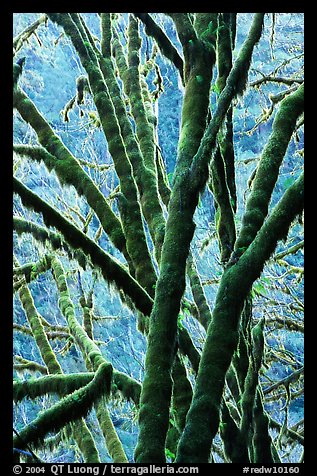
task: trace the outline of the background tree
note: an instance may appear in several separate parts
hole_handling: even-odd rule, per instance
[[[303,460],[303,421],[301,413],[303,368],[302,355],[302,289],[303,133],[302,16],[281,14],[191,13],[148,14],[144,13],[116,14],[15,14],[13,82],[14,127],[14,304],[15,355],[14,402],[19,402],[15,417],[14,458],[39,458],[49,462],[54,447],[61,461],[165,463],[243,462],[266,463]]]

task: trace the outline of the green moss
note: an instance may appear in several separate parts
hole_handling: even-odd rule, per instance
[[[46,376],[47,377],[29,379],[22,381],[16,380],[13,384],[13,401],[18,402],[25,398],[35,399],[46,394],[56,394],[60,396],[64,396],[73,392],[83,386],[87,385],[94,377],[94,373],[90,372],[91,373],[76,373],[68,375],[63,375],[57,374]]]
[[[220,430],[220,435],[223,441],[225,454],[228,462],[245,464],[250,462],[248,456],[247,448],[244,441],[242,433],[239,428],[236,424],[231,416],[226,403],[224,401],[221,408],[221,414],[222,420],[219,426]]]
[[[41,412],[35,420],[30,424],[23,428],[20,433],[19,446],[23,450],[29,443],[34,446],[44,439],[47,433],[52,431],[56,432],[63,428],[67,423],[81,420],[83,416],[87,415],[91,407],[106,391],[106,384],[107,380],[106,375],[108,372],[108,364],[102,364],[99,368],[91,382],[63,398],[57,403],[53,405],[48,409]],[[15,436],[14,443],[15,448],[17,443]],[[86,436],[83,431],[82,436]]]
[[[244,300],[248,294],[253,282],[259,277],[265,262],[274,250],[279,239],[286,236],[290,225],[296,215],[302,211],[303,203],[303,174],[293,185],[289,187],[260,230],[252,243],[234,266],[227,268],[223,274],[216,297],[211,323],[208,328],[205,345],[201,357],[192,404],[187,416],[186,426],[178,446],[178,451],[176,461],[181,463],[188,462],[208,462],[212,439],[217,433],[219,421],[219,408],[223,392],[225,376],[238,342],[238,326]],[[221,347],[222,352],[218,353]]]
[[[183,77],[183,61],[177,50],[163,31],[148,13],[134,13],[134,15],[140,19],[143,23],[145,27],[145,31],[148,36],[154,38],[163,56],[164,56],[173,63],[178,70],[179,73],[182,79]]]
[[[186,369],[180,357],[176,354],[172,370],[173,385],[171,406],[175,421],[175,424],[179,431],[180,435],[185,426],[186,417],[192,398],[192,388],[189,379],[188,380]]]
[[[131,127],[131,124],[127,116],[125,107],[121,98],[116,79],[114,77],[112,69],[108,68],[104,75],[106,77],[114,98],[114,104],[122,133],[125,140],[126,149],[131,163],[140,198],[140,202],[143,214],[147,222],[152,239],[155,246],[155,257],[159,264],[164,234],[165,222],[158,194],[158,184],[156,174],[156,165],[151,154],[157,155],[157,147],[154,142],[154,137],[149,147],[144,144],[141,147],[141,142],[137,141]],[[146,137],[149,131],[153,138],[153,129],[145,124],[148,119],[142,99],[139,78],[138,68],[136,66],[133,71],[128,66],[123,50],[122,46],[116,38],[113,44],[113,50],[115,58],[123,83],[126,94],[133,99],[131,102],[132,111],[137,127],[136,131],[137,135]],[[144,155],[146,147],[151,156],[145,157]],[[148,95],[148,88],[142,90]]]
[[[32,296],[29,290],[27,285],[23,285],[19,291],[19,296],[23,307],[34,338],[39,350],[43,360],[48,369],[49,373],[62,373],[62,370],[50,345],[43,326],[41,321],[41,317],[36,309]]]
[[[219,147],[217,146],[211,166],[212,178],[212,191],[215,199],[216,207],[216,229],[220,251],[220,258],[222,263],[226,263],[228,261],[234,246],[236,235],[233,211],[231,205],[229,191],[227,185],[225,166]]]
[[[131,166],[122,137],[114,106],[109,92],[109,88],[102,73],[100,66],[103,69],[115,101],[118,92],[121,97],[114,75],[112,62],[101,58],[98,51],[90,40],[89,54],[85,53],[81,44],[87,42],[85,38],[89,40],[88,33],[80,16],[76,14],[71,14],[75,25],[70,22],[68,18],[62,15],[54,15],[54,20],[62,26],[76,48],[82,63],[87,72],[91,91],[110,150],[120,182],[121,193],[126,197],[126,206],[124,210],[121,209],[121,216],[127,252],[132,262],[136,278],[149,294],[153,293],[151,288],[157,279],[145,238],[145,232],[143,226],[140,207],[138,200],[136,187]],[[116,83],[116,91],[112,90]]]
[[[40,143],[47,151],[37,148],[25,146],[15,146],[15,152],[25,155],[37,161],[43,161],[49,170],[54,169],[61,183],[74,186],[80,195],[84,194],[90,206],[96,213],[104,229],[115,246],[126,255],[125,239],[120,222],[111,209],[104,197],[89,177],[80,166],[78,162],[55,134],[49,125],[26,95],[19,89],[14,95],[14,105],[19,111],[24,120],[32,126],[37,134]]]
[[[257,167],[256,174],[253,183],[252,189],[247,201],[245,213],[243,217],[241,230],[235,245],[235,250],[244,246],[248,246],[254,238],[265,218],[267,214],[270,200],[279,173],[279,169],[296,125],[296,121],[303,110],[304,100],[304,87],[302,84],[295,92],[287,97],[282,101],[273,123],[272,132],[264,149]]]
[[[113,463],[128,463],[128,460],[121,442],[117,434],[108,410],[104,402],[97,402],[96,408],[96,412],[99,423],[105,439],[108,452],[111,458]]]
[[[269,420],[263,406],[262,398],[260,389],[258,389],[255,397],[255,401],[253,409],[254,430],[252,444],[253,462],[259,464],[267,464],[280,463],[280,461],[277,453],[273,446],[271,438],[269,432]]]
[[[146,315],[150,314],[152,307],[152,301],[150,297],[138,283],[132,278],[124,267],[115,259],[105,252],[94,242],[66,219],[56,210],[47,203],[32,192],[14,177],[14,191],[19,194],[25,206],[43,214],[44,220],[47,226],[54,226],[64,235],[65,239],[70,246],[75,249],[81,248],[90,258],[92,263],[96,266],[101,269],[102,273],[106,280],[115,283],[118,288],[123,290],[131,299],[138,309]]]
[[[129,17],[128,34],[128,67],[129,67],[125,76],[125,88],[131,102],[131,111],[135,120],[136,126],[136,133],[140,146],[144,161],[145,167],[155,173],[155,148],[154,129],[148,120],[148,115],[146,112],[144,100],[144,93],[142,94],[140,73],[139,72],[140,59],[139,55],[139,51],[141,47],[141,39],[139,32],[138,20],[136,19],[130,13]],[[145,87],[145,91],[147,91],[147,87],[143,83],[143,87]]]
[[[191,254],[190,254],[187,261],[187,273],[190,280],[190,284],[194,300],[198,310],[198,320],[206,330],[211,319],[211,312],[201,283],[200,278],[197,272],[196,267]]]
[[[194,21],[194,27],[200,39],[206,43],[210,47],[215,45],[216,41],[217,17],[221,14],[213,13],[196,13]]]
[[[189,168],[193,156],[197,150],[204,131],[209,101],[209,89],[211,77],[211,72],[206,66],[207,59],[202,51],[200,56],[195,58],[197,70],[189,77],[186,87],[182,115],[182,123],[181,136],[172,195],[169,204],[169,214],[167,222],[161,258],[160,276],[156,286],[155,301],[151,315],[145,369],[145,377],[141,395],[139,420],[140,428],[140,434],[135,456],[137,462],[150,462],[163,463],[165,459],[164,449],[166,433],[168,429],[169,417],[169,407],[171,395],[171,381],[170,372],[174,358],[174,350],[177,328],[177,320],[180,308],[180,301],[185,288],[185,270],[189,247],[194,231],[193,214],[198,201],[198,196],[194,196],[190,193],[191,187]],[[202,85],[197,83],[195,76],[201,72],[207,80]],[[157,428],[154,435],[152,427]],[[148,441],[150,432],[152,441]]]
[[[240,76],[247,73],[255,44],[259,41],[262,29],[264,14],[255,14],[249,34],[241,49],[232,69],[227,79],[227,83],[221,95],[218,100],[217,107],[212,118],[209,123],[199,147],[191,165],[191,183],[195,194],[204,187],[208,177],[208,165],[215,149],[217,135],[220,127],[223,122],[233,99],[237,91],[237,86]]]

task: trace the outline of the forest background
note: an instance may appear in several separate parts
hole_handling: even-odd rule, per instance
[[[300,198],[303,151],[302,85],[303,81],[303,14],[266,14],[263,20],[252,14],[239,14],[235,17],[225,14],[153,15],[160,35],[165,31],[168,44],[140,14],[66,16],[21,13],[14,15],[14,162],[15,186],[14,209],[14,420],[16,457],[34,459],[35,452],[42,461],[189,462],[303,462],[303,221]],[[244,283],[243,274],[233,275],[234,300],[224,306],[238,307],[234,316],[217,307],[229,273],[248,260],[252,283]],[[260,240],[265,224],[275,231]],[[205,383],[220,381],[220,387],[209,391]],[[188,164],[200,171],[187,178]],[[281,201],[288,200],[284,216],[279,208]],[[165,220],[170,234],[163,244]],[[279,213],[276,225],[268,219]],[[221,318],[229,325],[221,329]],[[147,324],[150,313],[153,325]]]

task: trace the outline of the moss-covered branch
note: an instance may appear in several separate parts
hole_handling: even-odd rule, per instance
[[[145,27],[145,31],[147,35],[153,38],[156,42],[163,56],[172,62],[177,69],[182,79],[183,79],[183,61],[177,50],[163,31],[148,13],[134,13],[135,16],[141,20]]]
[[[204,186],[208,177],[208,165],[215,147],[217,135],[233,99],[238,95],[243,93],[246,86],[248,72],[254,48],[261,36],[264,18],[264,13],[257,13],[254,17],[248,36],[240,49],[238,57],[235,62],[226,81],[226,85],[218,98],[217,107],[210,122],[205,132],[199,148],[193,160],[191,167],[192,183],[194,190],[201,190]]]
[[[211,313],[205,293],[198,273],[193,258],[190,253],[187,262],[187,269],[186,267],[188,277],[189,277],[191,289],[193,295],[194,301],[197,307],[198,313],[198,320],[206,330],[211,319]]]
[[[252,461],[258,464],[262,463],[266,464],[279,463],[281,462],[276,449],[269,433],[269,419],[265,411],[260,387],[257,387],[253,409],[253,419],[254,425],[252,445]]]
[[[25,277],[24,278],[26,283],[28,283],[37,278],[39,274],[43,273],[50,269],[51,263],[51,255],[47,254],[42,257],[39,261],[32,263],[27,263],[22,266],[16,267],[13,269],[14,277],[15,279],[19,278],[19,286],[12,286],[15,290],[22,285],[21,276]]]
[[[16,403],[26,398],[34,399],[47,394],[55,394],[60,396],[64,396],[89,383],[94,378],[94,372],[81,372],[83,373],[62,374],[56,374],[47,376],[40,378],[32,378],[25,380],[19,380],[15,379],[13,383],[13,399]],[[141,391],[141,384],[136,380],[130,377],[126,374],[118,371],[114,369],[112,374],[111,393],[115,397],[119,393],[121,397],[138,405]],[[24,363],[25,367],[32,371],[38,370],[42,373],[47,374],[47,368],[36,363],[22,359]]]
[[[251,462],[255,463],[264,462],[263,460],[258,461],[258,454],[265,451],[266,457],[266,463],[273,463],[273,458],[270,449],[270,438],[267,427],[266,432],[263,432],[263,423],[265,416],[263,408],[257,403],[259,382],[258,379],[259,371],[261,367],[264,347],[264,338],[263,334],[264,322],[264,318],[252,328],[252,346],[249,357],[249,368],[245,379],[244,390],[241,400],[241,408],[242,412],[241,425],[240,429],[249,451],[249,457]],[[256,426],[261,420],[261,433]],[[256,408],[256,420],[253,419],[254,408]]]
[[[43,325],[41,321],[41,317],[36,308],[31,294],[28,287],[26,283],[22,285],[19,291],[19,296],[28,321],[31,330],[38,348],[41,354],[43,360],[48,369],[49,373],[62,373],[61,367],[50,345]]]
[[[99,367],[93,378],[89,383],[65,397],[48,409],[40,413],[38,417],[20,431],[20,439],[14,438],[13,440],[14,446],[23,449],[29,444],[35,446],[43,441],[46,435],[50,432],[57,432],[68,423],[78,421],[88,413],[95,402],[108,392],[109,372],[109,365],[103,362]]]
[[[87,34],[87,30],[84,26],[84,22],[79,14],[66,14],[48,13],[49,18],[60,25],[71,40],[87,73],[91,92],[97,109],[103,130],[107,140],[109,150],[114,162],[117,174],[119,178],[121,191],[117,198],[125,236],[127,250],[134,266],[136,278],[149,294],[153,292],[156,276],[147,245],[136,188],[131,166],[122,137],[121,132],[109,91],[98,62],[94,47]]]
[[[18,355],[15,355],[15,360],[20,363],[14,363],[13,365],[13,369],[17,371],[19,373],[26,371],[27,371],[32,374],[38,372],[43,375],[47,375],[48,373],[47,367],[44,365],[39,364],[38,362],[32,361],[28,359],[25,359]]]
[[[165,222],[158,194],[158,186],[156,174],[156,168],[152,158],[147,154],[147,164],[142,153],[148,151],[143,142],[143,152],[134,134],[124,106],[119,109],[119,103],[116,107],[122,131],[133,169],[134,176],[137,184],[140,197],[140,202],[144,216],[148,224],[150,233],[155,247],[155,253],[157,261],[159,262],[164,235],[165,226]],[[151,127],[147,123],[140,87],[138,67],[129,66],[121,45],[115,34],[112,47],[119,73],[123,82],[124,90],[128,97],[131,105],[131,109],[139,134],[147,136],[146,127]],[[156,156],[157,147],[152,141],[151,149],[154,146],[153,152]],[[154,132],[149,130],[152,137]]]
[[[56,374],[62,374],[63,372],[61,367],[50,345],[44,328],[42,323],[42,319],[35,307],[33,299],[27,285],[25,284],[20,288],[19,295],[29,323],[34,338],[40,353],[49,373]],[[85,462],[96,462],[100,460],[91,434],[85,422],[82,420],[77,422],[77,429],[73,426],[73,431],[74,437],[78,445],[84,456]],[[28,443],[22,436],[22,440],[16,442],[21,448],[21,441],[27,445]],[[27,427],[25,427],[21,433],[27,432]]]
[[[243,463],[245,464],[249,462],[247,447],[245,443],[239,427],[236,424],[234,420],[231,415],[226,402],[223,402],[221,408],[221,413],[220,434],[223,441],[225,454],[229,462],[234,463]]]
[[[104,77],[109,89],[118,120],[128,156],[132,166],[133,173],[140,197],[140,203],[143,214],[147,222],[152,239],[155,246],[155,253],[157,261],[159,262],[161,249],[164,235],[164,218],[158,195],[155,167],[150,168],[145,165],[141,149],[141,145],[137,139],[126,111],[126,106],[123,100],[117,80],[114,74],[113,65],[110,58],[102,58],[99,62]],[[123,79],[124,90],[129,97],[129,103],[137,123],[137,132],[141,130],[147,117],[140,117],[139,111],[143,108],[143,103],[136,103],[133,91],[136,89],[140,95],[139,73],[138,69],[133,68],[133,75],[131,72],[131,84],[129,83],[128,78],[130,71],[120,43],[115,35],[112,44],[112,50],[114,54],[121,78]],[[146,135],[146,131],[143,131],[142,135]],[[133,95],[133,99],[129,96]]]
[[[216,216],[216,230],[220,251],[220,259],[223,264],[227,263],[232,252],[236,238],[236,234],[233,210],[231,203],[229,190],[227,185],[226,172],[224,160],[220,150],[219,145],[216,149],[211,166],[212,184],[212,191],[215,199],[216,211],[215,218]]]
[[[106,361],[97,345],[77,321],[74,310],[74,306],[71,300],[63,268],[59,260],[53,258],[52,263],[52,267],[55,279],[60,293],[59,306],[62,312],[66,318],[71,332],[74,338],[83,352],[87,359],[87,365],[95,370],[97,375],[101,366],[105,367],[108,371],[104,376],[104,388],[108,396],[110,392],[113,370],[112,365]],[[121,443],[115,429],[105,402],[103,401],[95,401],[94,403],[98,420],[102,431],[104,435],[108,451],[114,463],[126,463],[127,459]]]
[[[263,394],[267,394],[275,390],[280,386],[287,386],[292,382],[296,381],[303,375],[304,371],[304,367],[302,367],[297,370],[293,372],[289,375],[278,381],[269,386],[263,390]]]
[[[184,58],[184,73],[183,71],[185,85],[186,84],[189,76],[190,71],[193,66],[194,62],[194,57],[197,52],[197,46],[200,42],[195,30],[189,17],[189,13],[169,13],[169,15],[172,19],[175,25],[178,37],[182,45],[183,52]]]
[[[100,13],[100,17],[101,37],[101,54],[106,58],[111,56],[111,18],[109,13]]]
[[[61,263],[57,257],[53,257],[51,262],[53,274],[57,285],[60,296],[58,303],[62,313],[65,317],[71,333],[79,347],[90,361],[93,369],[96,370],[98,366],[105,363],[105,359],[102,354],[99,348],[87,334],[87,333],[79,323],[75,315],[75,309],[72,300],[71,300],[66,279],[65,272]],[[110,379],[107,384],[110,387],[112,368],[111,364],[107,363],[109,367],[109,371]]]
[[[304,246],[304,240],[303,240],[298,243],[297,244],[290,247],[285,250],[278,253],[274,256],[274,258],[275,260],[279,260],[290,254],[293,254],[297,252],[298,250],[303,248]]]
[[[23,155],[27,154],[31,158],[38,161],[43,161],[49,170],[54,169],[61,183],[74,186],[79,195],[84,195],[88,203],[95,212],[99,219],[102,226],[112,242],[125,256],[128,262],[130,261],[129,256],[126,250],[126,245],[121,223],[113,212],[102,194],[90,178],[84,171],[76,159],[60,140],[29,98],[19,87],[14,93],[14,98],[13,105],[19,112],[24,120],[32,126],[37,134],[39,142],[45,148],[43,149],[24,146],[15,146],[15,151]]]
[[[176,354],[172,370],[173,385],[172,398],[172,412],[175,411],[174,415],[176,424],[179,431],[182,432],[185,426],[186,416],[191,402],[192,396],[192,388],[187,376],[186,369],[182,361],[178,355]]]
[[[201,358],[192,405],[188,413],[186,426],[179,444],[177,462],[208,462],[209,454],[212,440],[217,431],[219,422],[219,408],[223,392],[225,376],[238,342],[238,326],[244,300],[248,294],[254,281],[259,277],[265,262],[273,253],[278,240],[286,238],[290,224],[302,210],[303,206],[303,174],[285,193],[261,228],[253,242],[237,262],[232,266],[226,269],[222,277],[216,298],[212,316],[212,320],[208,328],[206,341]],[[221,347],[222,352],[218,353]]]
[[[57,331],[46,331],[46,335],[48,339],[48,340],[61,339],[69,339],[70,336],[69,333],[64,331],[59,330]],[[28,327],[14,323],[13,326],[13,330],[20,332],[24,334],[33,336],[32,330]]]
[[[89,372],[85,373],[74,373],[69,375],[65,374],[55,374],[40,378],[33,378],[22,381],[18,380],[14,380],[13,385],[13,401],[18,402],[26,398],[34,399],[45,394],[55,394],[61,397],[69,394],[91,382],[94,376],[94,372]]]
[[[180,301],[185,289],[185,271],[189,248],[194,231],[194,224],[192,219],[198,200],[198,196],[193,196],[190,192],[191,187],[189,169],[192,159],[198,148],[205,129],[209,103],[209,95],[212,72],[210,66],[211,55],[198,42],[194,48],[196,53],[192,57],[193,63],[188,74],[182,112],[182,120],[177,163],[175,171],[173,189],[168,208],[169,212],[162,251],[160,273],[156,287],[155,300],[151,316],[145,365],[145,374],[141,397],[141,407],[139,416],[140,430],[139,438],[135,456],[137,462],[154,463],[165,463],[164,449],[165,439],[169,421],[169,409],[172,387],[170,372],[173,364],[177,329],[177,320],[180,308]],[[150,432],[151,439],[147,438]]]
[[[304,103],[304,85],[301,85],[294,93],[283,100],[275,116],[272,128],[272,132],[262,154],[256,170],[256,174],[253,183],[251,192],[248,198],[240,232],[235,245],[235,257],[240,255],[253,240],[262,224],[267,214],[270,200],[279,173],[279,169],[296,125],[296,122],[299,116],[303,111]]]
[[[113,463],[128,463],[128,460],[121,442],[118,436],[111,418],[110,414],[103,401],[101,401],[95,404],[96,413],[100,427],[103,433],[105,440],[108,452],[111,458]]]
[[[36,30],[40,25],[44,23],[46,26],[47,22],[47,15],[43,14],[36,20],[30,25],[27,27],[13,39],[13,53],[14,55],[20,50],[26,40],[27,41],[33,34],[35,35],[36,34]]]
[[[235,14],[229,13],[219,13],[218,18],[216,50],[217,54],[217,63],[218,75],[215,88],[219,95],[225,87],[226,81],[232,67],[232,51],[234,50],[235,38]],[[218,134],[218,140],[225,167],[225,177],[230,195],[230,201],[233,211],[236,211],[236,201],[235,166],[233,140],[233,106],[230,106],[226,115],[225,126],[225,130],[223,134]]]
[[[93,241],[67,220],[60,213],[22,184],[18,179],[13,178],[14,192],[19,194],[25,206],[43,214],[44,221],[47,226],[53,226],[62,233],[65,239],[71,247],[75,249],[79,248],[84,251],[86,255],[90,256],[91,262],[96,266],[101,269],[102,273],[106,280],[114,283],[118,288],[123,290],[125,294],[129,296],[137,308],[146,315],[150,314],[152,307],[152,301],[150,297],[138,283],[118,261],[105,252]]]

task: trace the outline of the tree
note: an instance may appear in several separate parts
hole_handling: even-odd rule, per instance
[[[16,197],[15,231],[18,236],[32,236],[32,246],[15,247],[14,268],[14,287],[28,322],[14,325],[15,330],[31,337],[34,347],[34,362],[18,354],[14,369],[36,371],[36,377],[14,380],[14,401],[52,394],[41,413],[19,430],[14,437],[15,457],[34,457],[34,450],[65,441],[75,442],[85,462],[100,462],[98,443],[86,417],[94,409],[93,417],[112,462],[129,462],[111,415],[111,402],[119,395],[135,404],[139,430],[134,456],[137,463],[203,463],[216,461],[268,463],[284,461],[294,449],[297,456],[303,441],[299,421],[294,428],[289,427],[287,415],[294,397],[290,384],[302,387],[302,365],[280,380],[265,380],[265,369],[272,367],[266,342],[270,322],[285,326],[281,332],[302,331],[298,313],[258,316],[255,300],[269,292],[273,302],[272,280],[263,275],[264,266],[285,266],[278,293],[287,292],[301,311],[302,304],[297,289],[286,280],[290,272],[302,280],[302,268],[282,259],[303,249],[300,236],[303,202],[302,150],[293,149],[294,139],[302,143],[304,85],[300,65],[302,55],[287,50],[287,56],[272,72],[253,70],[255,50],[263,36],[264,25],[270,21],[270,44],[272,57],[279,15],[253,14],[248,33],[241,23],[242,44],[237,45],[237,13],[169,13],[164,15],[141,13],[121,14],[99,13],[100,28],[96,35],[89,15],[46,13],[18,33],[14,40],[13,95],[16,123],[14,192]],[[64,124],[71,125],[76,107],[83,130],[75,130],[73,143],[61,126],[54,100],[44,115],[37,103],[40,95],[23,83],[29,58],[21,55],[33,36],[41,46],[40,31],[46,27],[57,46],[64,40],[63,49],[69,48],[80,72],[75,83],[66,81],[67,89],[74,88],[61,112]],[[123,303],[137,315],[138,329],[146,338],[144,373],[139,380],[117,369],[96,337],[94,303],[98,300],[97,283],[111,283]],[[254,137],[262,124],[270,130],[257,161],[246,188],[242,188],[237,180],[236,112],[251,88],[264,95],[270,106],[254,122],[254,129],[240,132]],[[158,133],[158,102],[164,95],[164,77],[161,71],[162,58],[166,59],[183,92],[176,162],[171,182]],[[212,302],[199,271],[201,258],[198,252],[195,214],[208,195],[215,204],[214,223],[208,224],[218,245],[219,260],[214,255],[209,277],[218,269],[215,294]],[[269,414],[268,395],[285,387],[285,419],[281,424]],[[56,293],[54,313],[58,322],[45,318],[35,302],[42,293]],[[288,163],[288,183],[274,196],[284,157],[290,147],[295,170]],[[70,359],[75,353],[81,362],[77,371],[61,361],[55,342],[67,340],[62,352]],[[299,238],[274,255],[277,245],[296,233]],[[26,166],[37,173],[37,179],[29,184]],[[38,188],[39,178],[47,185],[46,199]],[[199,334],[189,324],[195,321],[203,338],[198,350]],[[255,79],[247,83],[251,67]],[[29,262],[35,247],[38,258]],[[247,196],[242,214],[240,202]],[[57,176],[59,192],[54,191]],[[104,141],[105,149],[97,148]]]

